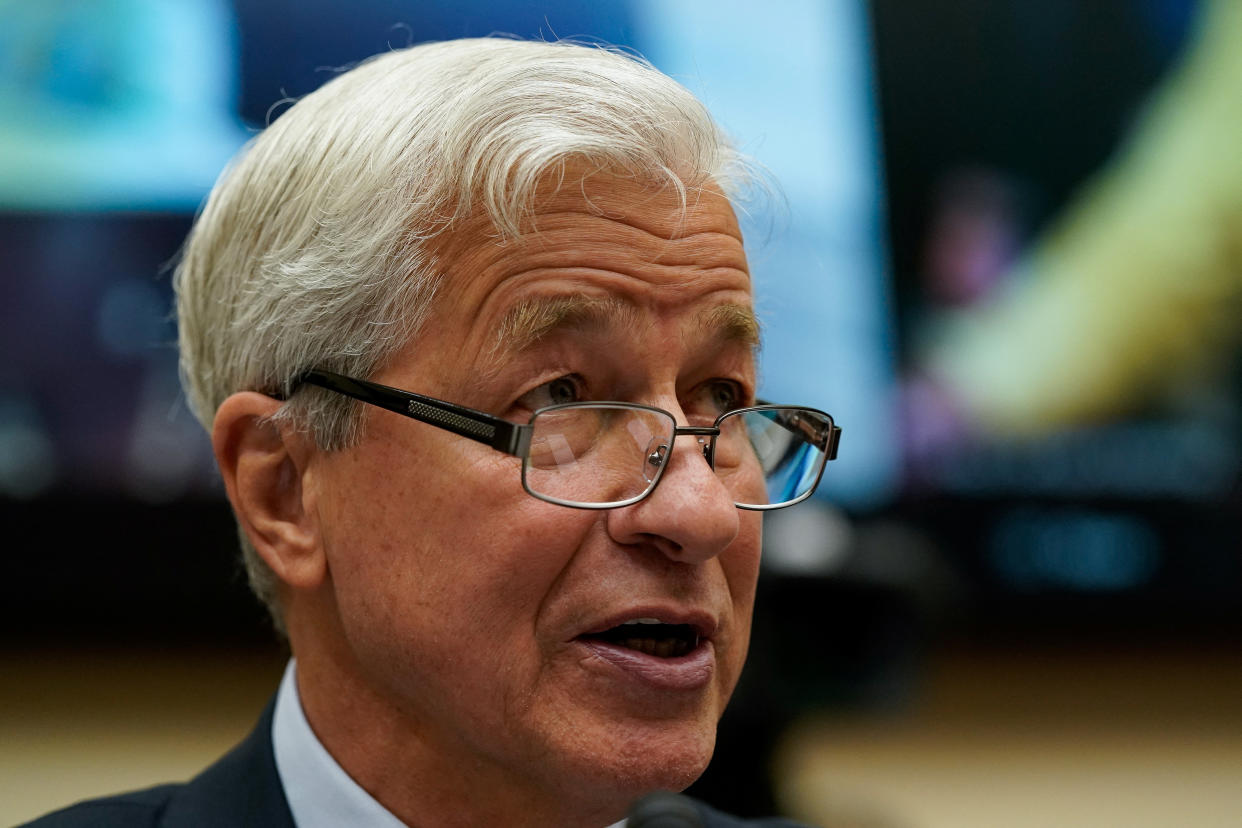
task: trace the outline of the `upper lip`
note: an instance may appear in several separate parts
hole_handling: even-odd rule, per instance
[[[657,619],[665,624],[690,626],[696,633],[700,640],[711,640],[719,628],[719,622],[715,615],[705,610],[691,607],[680,607],[673,605],[642,605],[626,608],[608,615],[592,623],[576,637],[597,635],[627,622],[642,619]]]

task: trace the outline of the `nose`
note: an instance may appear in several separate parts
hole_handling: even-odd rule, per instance
[[[705,457],[702,438],[686,434],[675,439],[658,485],[648,497],[634,505],[612,510],[606,514],[609,535],[619,543],[630,545],[650,545],[672,560],[687,563],[704,562],[724,551],[739,534],[740,518],[732,495],[712,469]]]

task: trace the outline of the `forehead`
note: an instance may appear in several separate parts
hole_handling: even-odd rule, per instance
[[[448,325],[490,339],[493,348],[520,348],[563,328],[637,325],[640,318],[665,317],[689,321],[690,331],[715,332],[756,345],[759,332],[752,312],[751,285],[740,231],[728,200],[715,187],[687,188],[684,202],[672,187],[657,188],[623,177],[601,174],[560,184],[554,191],[541,195],[522,233],[515,238],[500,238],[485,217],[474,217],[457,229],[438,252],[445,278],[433,315],[441,330]]]

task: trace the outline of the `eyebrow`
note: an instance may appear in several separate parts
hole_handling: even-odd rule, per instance
[[[612,327],[627,328],[639,324],[639,314],[634,306],[616,297],[592,297],[577,295],[529,298],[511,307],[499,323],[491,353],[497,356],[503,352],[519,353],[532,347],[551,334],[565,330],[597,330]],[[735,303],[712,306],[698,313],[693,322],[696,335],[726,343],[736,343],[753,350],[759,348],[761,337],[758,320],[751,308]]]
[[[581,330],[600,329],[614,325],[623,326],[637,324],[637,311],[631,305],[615,297],[562,296],[531,298],[518,303],[508,310],[500,322],[492,348],[493,355],[498,355],[502,352],[519,353],[530,348],[554,332],[565,330]]]
[[[700,313],[695,320],[700,335],[717,339],[723,343],[734,343],[742,345],[752,350],[757,350],[761,342],[761,327],[753,310],[746,306],[733,303],[727,303],[714,306]]]

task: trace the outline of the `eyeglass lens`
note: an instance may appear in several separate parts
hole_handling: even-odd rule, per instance
[[[623,505],[641,498],[655,485],[670,454],[676,422],[668,412],[616,404],[574,406],[541,412],[533,418],[530,451],[523,468],[524,484],[533,495],[558,503],[595,507]],[[723,417],[714,450],[714,470],[732,493],[738,506],[770,508],[797,500],[815,486],[825,460],[822,417],[804,409],[785,408],[740,412]]]

